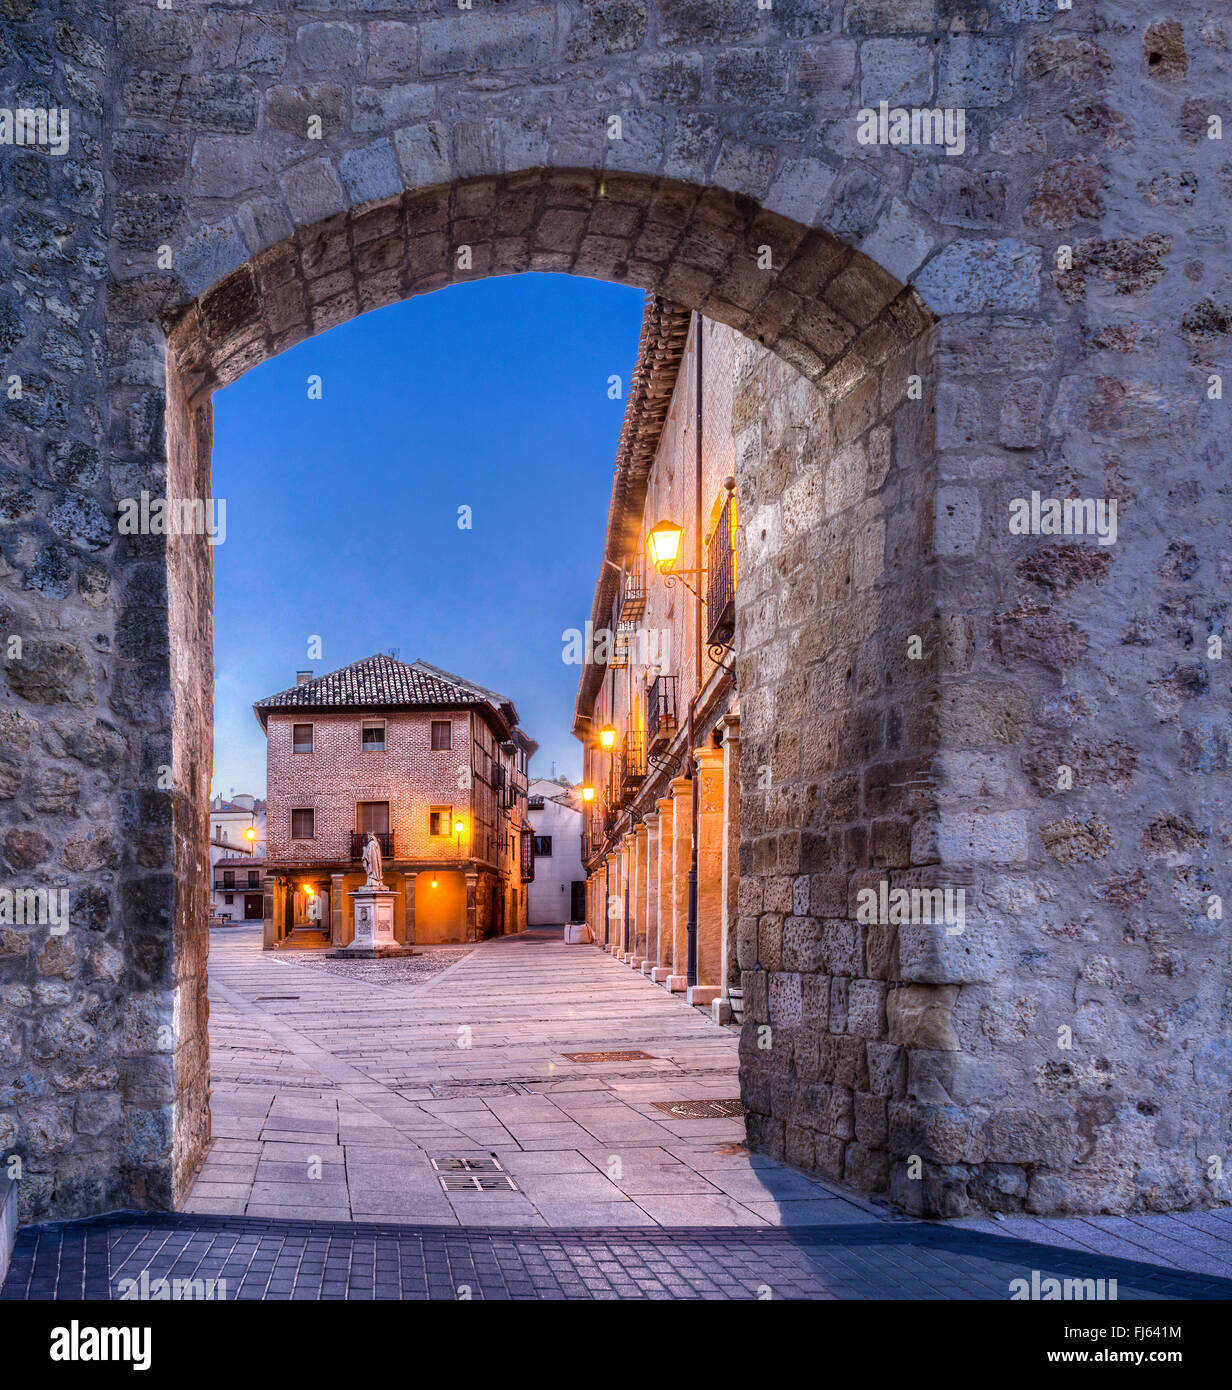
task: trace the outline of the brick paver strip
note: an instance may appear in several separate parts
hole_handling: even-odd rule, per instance
[[[227,1299],[456,1299],[466,1288],[473,1299],[711,1298],[754,1299],[766,1288],[778,1299],[1009,1299],[1010,1281],[1038,1269],[1043,1277],[1116,1280],[1119,1301],[1232,1299],[1232,1280],[925,1222],[889,1221],[793,1228],[581,1228],[573,1230],[467,1229],[141,1213],[127,1213],[77,1222],[23,1228],[0,1299],[105,1299],[118,1297],[120,1281],[147,1271],[149,1278],[227,1279]]]

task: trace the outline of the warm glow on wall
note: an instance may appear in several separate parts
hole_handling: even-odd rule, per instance
[[[661,521],[650,530],[647,536],[647,543],[652,563],[659,572],[665,574],[670,572],[678,557],[683,531],[681,527],[668,521]]]

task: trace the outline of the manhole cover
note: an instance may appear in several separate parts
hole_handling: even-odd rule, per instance
[[[444,1191],[518,1191],[510,1176],[502,1173],[469,1175],[457,1174],[440,1176],[439,1180]]]
[[[632,1050],[618,1051],[577,1052],[561,1054],[567,1060],[579,1063],[618,1062],[655,1059],[653,1054],[649,1054],[643,1051]]]
[[[739,1099],[731,1100],[696,1100],[651,1102],[654,1107],[679,1118],[711,1119],[740,1117],[744,1115],[744,1107]]]
[[[445,1157],[431,1160],[433,1168],[440,1172],[469,1172],[500,1173],[504,1171],[497,1160],[489,1157],[482,1158]]]

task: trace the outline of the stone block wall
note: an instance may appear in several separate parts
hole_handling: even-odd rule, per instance
[[[1231,1068],[1227,924],[1229,660],[1222,652],[1230,572],[1223,386],[1232,324],[1225,145],[1229,21],[1211,5],[1173,13],[1142,0],[1059,9],[1044,0],[779,0],[766,12],[746,0],[477,0],[470,12],[442,0],[384,10],[366,2],[102,6],[94,0],[7,0],[0,8],[4,102],[70,112],[68,152],[1,146],[0,584],[7,637],[0,748],[0,840],[9,887],[69,889],[73,927],[60,937],[39,922],[0,929],[0,1029],[15,1066],[0,1075],[0,1152],[23,1158],[23,1217],[176,1202],[208,1133],[204,974],[211,678],[209,548],[202,537],[121,534],[120,505],[143,491],[209,497],[210,392],[275,352],[370,308],[484,274],[550,269],[650,288],[758,341],[824,393],[827,457],[815,463],[761,444],[739,466],[745,515],[779,519],[744,536],[752,582],[741,607],[743,978],[764,1022],[791,1035],[761,1056],[752,1020],[744,1046],[753,1141],[931,1211],[1171,1208],[1226,1199]],[[972,911],[963,937],[857,932],[851,894],[884,872],[969,887]],[[964,151],[861,144],[859,111],[881,102],[964,110]],[[1013,533],[1011,505],[1041,498],[1118,500],[1118,542]],[[926,395],[899,403],[893,359],[914,356]],[[793,1113],[793,1068],[815,1068],[807,1113]]]

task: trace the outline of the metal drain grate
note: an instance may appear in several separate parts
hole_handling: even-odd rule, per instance
[[[578,1063],[619,1062],[655,1059],[655,1055],[635,1050],[615,1051],[603,1051],[564,1053],[561,1055],[567,1060]]]
[[[461,1174],[449,1175],[441,1175],[439,1180],[444,1191],[518,1191],[510,1176],[503,1174],[465,1175]]]
[[[445,1157],[431,1159],[432,1167],[439,1172],[466,1172],[499,1173],[504,1171],[497,1159],[486,1157],[477,1158],[455,1157]]]
[[[278,1001],[288,1001],[299,1000],[301,996],[295,995],[275,995],[271,996],[255,996],[255,1002]]]
[[[730,1100],[696,1100],[651,1102],[652,1106],[678,1118],[709,1119],[742,1117],[745,1111],[741,1101],[737,1099]]]

